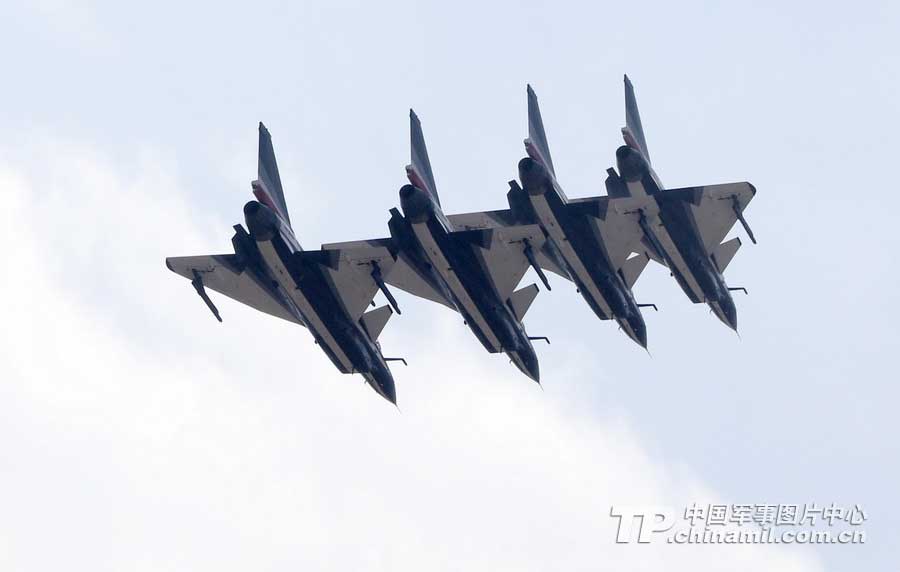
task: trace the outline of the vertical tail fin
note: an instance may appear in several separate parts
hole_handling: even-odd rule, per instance
[[[528,104],[528,139],[525,140],[526,151],[531,158],[541,163],[549,172],[555,178],[555,173],[544,128],[536,94],[530,85],[527,86]]]
[[[254,193],[261,202],[274,209],[290,224],[285,198],[270,133],[261,121],[259,127],[258,166],[258,179],[253,183]]]
[[[411,164],[406,166],[407,176],[411,184],[426,192],[440,205],[433,174],[425,143],[420,121],[414,111],[410,108],[410,130],[411,152]]]
[[[645,137],[637,104],[633,86],[627,75],[624,76],[625,94],[626,126],[622,128],[623,137],[627,145],[640,151],[648,163],[650,163],[650,157]]]

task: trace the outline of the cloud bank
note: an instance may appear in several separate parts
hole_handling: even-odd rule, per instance
[[[457,317],[437,307],[414,305],[427,332],[405,325],[409,311],[389,322],[384,342],[387,353],[414,355],[409,368],[395,368],[402,413],[382,401],[356,377],[339,375],[302,329],[267,317],[218,297],[225,324],[215,323],[187,283],[165,270],[164,256],[228,251],[231,220],[216,220],[179,188],[177,164],[152,151],[119,163],[86,145],[45,137],[5,156],[30,158],[0,163],[6,271],[0,289],[4,319],[0,398],[0,570],[298,570],[660,570],[821,570],[820,563],[803,548],[616,545],[610,504],[672,505],[716,500],[716,493],[688,468],[659,462],[631,430],[627,412],[601,419],[528,382],[500,357],[480,353]],[[591,375],[570,363],[567,376]]]

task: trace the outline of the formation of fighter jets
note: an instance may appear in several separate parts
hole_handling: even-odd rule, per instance
[[[399,190],[401,209],[390,209],[389,236],[372,240],[326,244],[318,250],[303,250],[293,232],[269,132],[260,122],[258,177],[251,185],[256,199],[243,206],[246,227],[234,225],[233,254],[166,258],[168,269],[187,278],[219,322],[219,312],[207,294],[207,287],[263,312],[305,326],[341,373],[359,373],[377,393],[396,405],[396,390],[388,362],[404,359],[385,357],[377,340],[393,312],[401,313],[389,285],[456,310],[489,353],[503,352],[527,377],[539,382],[539,365],[532,341],[543,339],[528,335],[522,321],[539,290],[536,284],[517,288],[530,267],[549,291],[545,269],[571,281],[600,320],[615,320],[629,337],[646,349],[648,336],[640,308],[631,290],[650,258],[666,266],[692,303],[707,303],[718,318],[736,331],[737,315],[731,292],[722,274],[742,243],[738,237],[723,241],[737,220],[756,242],[743,214],[756,189],[746,182],[665,190],[652,167],[632,84],[625,76],[626,126],[621,129],[626,144],[616,149],[616,168],[607,169],[606,196],[569,199],[557,180],[536,95],[528,86],[528,137],[525,141],[527,156],[518,163],[519,181],[509,181],[508,209],[460,214],[443,213],[419,118],[410,111],[411,163],[405,169],[410,182]],[[389,304],[368,310],[379,290]]]

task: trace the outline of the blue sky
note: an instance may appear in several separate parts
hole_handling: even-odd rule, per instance
[[[49,1],[6,5],[0,11],[7,86],[0,98],[0,177],[11,253],[4,288],[6,363],[0,403],[0,447],[9,452],[0,485],[0,554],[16,570],[44,570],[72,560],[92,569],[193,569],[208,562],[239,567],[265,551],[270,570],[302,563],[404,570],[439,560],[449,569],[506,566],[644,569],[663,563],[696,568],[745,556],[744,551],[626,550],[613,545],[607,514],[611,503],[686,505],[696,501],[863,504],[870,514],[866,546],[752,550],[743,565],[790,570],[885,568],[892,562],[887,541],[900,533],[895,483],[899,480],[892,351],[898,347],[894,215],[900,203],[891,182],[900,112],[896,73],[898,8],[887,1],[840,8],[813,3],[630,3],[282,4],[160,3],[139,9],[115,3]],[[634,288],[639,300],[661,306],[647,317],[651,358],[609,324],[597,321],[571,286],[560,281],[538,297],[526,321],[532,335],[549,335],[554,345],[538,348],[545,391],[541,393],[499,357],[487,355],[450,311],[404,296],[382,339],[387,353],[407,356],[410,368],[395,368],[402,414],[385,407],[357,378],[338,375],[304,332],[221,300],[224,325],[215,324],[187,284],[165,270],[164,256],[226,251],[255,171],[256,122],[263,120],[272,130],[293,223],[303,245],[382,236],[408,161],[407,110],[413,106],[422,120],[443,204],[448,213],[499,208],[523,150],[526,81],[538,92],[559,179],[571,198],[599,194],[623,124],[622,73],[634,81],[655,169],[669,187],[748,180],[759,190],[747,214],[760,243],[743,247],[728,270],[729,283],[748,287],[751,296],[737,298],[741,340],[700,306],[692,306],[662,268],[651,266]]]

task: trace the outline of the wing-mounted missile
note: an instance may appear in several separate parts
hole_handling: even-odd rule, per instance
[[[547,290],[551,291],[552,289],[546,276],[536,260],[532,246],[529,240],[527,238],[523,239],[524,249],[523,251],[529,263],[536,273]]]
[[[732,202],[732,207],[738,220],[742,225],[744,229],[748,236],[755,245],[757,242],[752,231],[743,214],[741,206],[737,196],[733,195],[731,198]]]
[[[211,300],[205,290],[202,278],[202,274],[197,270],[193,268],[192,273],[194,278],[191,283],[200,297],[205,303],[217,320],[221,323],[222,319],[216,307]]]
[[[371,276],[382,293],[388,301],[392,308],[398,315],[402,314],[394,297],[387,287],[384,281],[381,269],[377,261],[371,262],[372,269]]]

